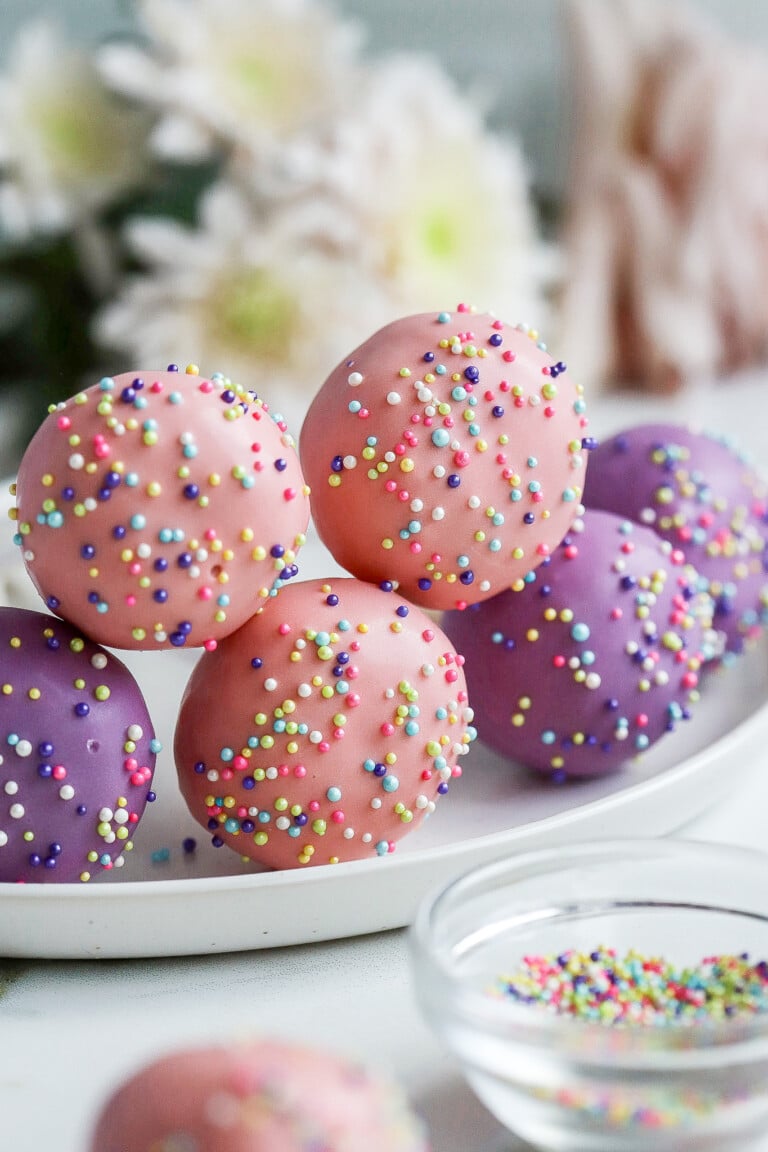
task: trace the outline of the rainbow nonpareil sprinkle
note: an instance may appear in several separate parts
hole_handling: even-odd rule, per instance
[[[543,1008],[554,1014],[611,1025],[663,1026],[679,1022],[720,1021],[739,1015],[753,1015],[768,1011],[768,961],[751,962],[747,953],[712,955],[691,966],[679,966],[659,956],[647,956],[633,949],[621,955],[615,950],[601,945],[588,953],[571,949],[558,954],[525,956],[516,970],[499,977],[489,994]]]

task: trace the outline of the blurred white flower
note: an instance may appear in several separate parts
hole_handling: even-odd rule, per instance
[[[67,45],[49,22],[41,21],[23,27],[11,49],[8,63],[0,78],[0,230],[20,238],[36,231],[58,231],[86,222],[93,213],[144,178],[143,143],[147,118],[125,105],[106,89],[88,55]]]
[[[136,219],[128,226],[127,242],[147,267],[146,273],[126,282],[119,296],[96,316],[94,334],[98,342],[129,354],[132,367],[155,367],[192,358],[207,372],[218,370],[261,393],[274,412],[279,411],[296,430],[309,401],[337,361],[366,334],[383,313],[376,286],[362,285],[353,266],[316,244],[310,213],[260,221],[240,191],[232,183],[222,182],[210,189],[201,202],[200,227],[195,230],[162,219]]]
[[[356,256],[391,293],[397,310],[406,312],[448,307],[461,299],[490,309],[506,319],[541,325],[545,320],[541,288],[542,253],[537,237],[525,166],[516,143],[489,135],[476,106],[458,92],[441,68],[429,58],[406,54],[386,61],[370,71],[341,124],[329,168],[332,190],[343,204]]]
[[[150,42],[147,51],[124,43],[105,46],[99,54],[99,66],[105,79],[120,91],[156,108],[161,114],[151,139],[158,153],[179,159],[197,159],[219,143],[237,146],[258,157],[289,163],[292,144],[322,128],[350,91],[356,66],[357,30],[340,21],[317,0],[140,0],[139,16]]]

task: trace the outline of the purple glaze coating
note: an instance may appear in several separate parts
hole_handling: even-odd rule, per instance
[[[88,880],[110,870],[130,844],[130,838],[144,810],[150,790],[158,746],[149,714],[134,677],[118,659],[66,623],[41,613],[2,606],[0,610],[0,882],[63,882]]]
[[[603,509],[647,525],[686,554],[715,600],[715,626],[725,633],[727,651],[738,654],[768,620],[767,487],[749,463],[727,440],[672,424],[660,423],[637,426],[603,441],[590,455],[584,500],[588,507]]]
[[[673,549],[650,530],[604,512],[587,511],[548,561],[512,589],[468,609],[444,614],[443,629],[465,657],[464,670],[480,739],[511,758],[556,778],[603,775],[643,751],[688,715],[695,700],[701,665],[712,656],[711,601],[708,594],[694,591],[696,572],[672,559]]]

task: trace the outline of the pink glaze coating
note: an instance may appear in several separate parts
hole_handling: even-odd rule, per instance
[[[715,626],[725,634],[728,652],[737,653],[760,633],[768,618],[768,488],[764,479],[733,443],[721,436],[666,422],[629,428],[602,442],[592,454],[584,498],[589,507],[600,508],[642,522],[682,551],[698,571],[703,585],[715,600]]]
[[[259,398],[225,379],[170,370],[133,372],[105,379],[52,410],[31,441],[19,468],[16,495],[17,538],[30,576],[51,611],[70,620],[102,644],[129,649],[211,645],[263,608],[272,593],[296,572],[296,552],[303,542],[309,514],[308,495],[293,441],[284,424],[275,422]]]
[[[130,672],[117,658],[83,636],[67,623],[41,613],[0,607],[0,882],[84,882],[120,866],[149,798],[159,743],[141,693]]]
[[[413,315],[386,326],[345,358],[330,375],[310,406],[300,436],[300,456],[313,497],[313,516],[321,537],[338,562],[360,579],[396,581],[398,590],[411,601],[432,608],[452,608],[487,599],[536,567],[555,548],[579,511],[585,472],[586,420],[582,390],[532,333],[460,306],[458,312]]]
[[[687,717],[698,698],[700,669],[713,655],[712,602],[708,594],[696,591],[698,576],[675,550],[650,529],[604,512],[587,510],[551,557],[528,582],[463,612],[447,612],[442,621],[447,634],[465,655],[465,670],[480,739],[507,756],[560,780],[573,776],[596,776],[609,772],[643,751]]]
[[[265,1040],[217,1047],[184,1050],[161,1058],[138,1071],[118,1089],[104,1107],[90,1142],[90,1152],[363,1152],[429,1152],[423,1125],[411,1112],[401,1088],[351,1060],[285,1042]]]
[[[175,754],[181,790],[194,817],[214,834],[212,841],[276,869],[388,855],[402,836],[420,825],[460,770],[457,762],[474,737],[461,658],[430,618],[396,594],[349,578],[292,583],[282,591],[274,609],[253,619],[199,660],[187,686],[176,727]]]

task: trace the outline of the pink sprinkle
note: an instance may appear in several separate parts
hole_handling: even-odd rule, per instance
[[[335,728],[333,733],[334,739],[340,740],[344,738],[345,734],[345,730],[341,727]]]
[[[403,456],[406,451],[406,445],[400,442],[395,445],[394,451],[397,456]]]
[[[162,382],[158,380],[155,380],[150,387],[150,391],[155,394],[158,394],[162,392],[164,386]]]
[[[296,498],[297,492],[295,488],[289,487],[284,490],[283,495],[286,502],[290,502]]]
[[[422,549],[422,545],[416,541],[412,541],[409,546],[409,549],[412,554],[417,555],[421,553]]]
[[[544,415],[548,418],[552,418],[556,413],[555,408],[549,405],[544,408]]]
[[[514,362],[516,358],[516,354],[510,350],[506,350],[502,355],[502,358],[505,362],[510,363]]]
[[[361,419],[367,419],[370,415],[369,410],[365,408],[361,408],[358,413],[358,417]]]
[[[499,385],[500,390],[505,393],[510,391],[511,387],[510,383],[506,380],[502,380]]]
[[[407,490],[403,489],[398,494],[398,499],[402,502],[408,502],[410,498],[410,494]]]
[[[293,769],[293,773],[295,777],[301,779],[306,776],[306,769],[304,765],[300,764]]]
[[[429,643],[434,639],[435,635],[434,631],[430,629],[425,629],[422,633],[422,637],[424,641]]]
[[[129,573],[134,576],[141,574],[142,568],[141,564],[138,562],[134,562],[129,565]]]
[[[334,823],[339,824],[344,823],[345,819],[345,813],[341,810],[336,810],[332,813],[331,818]]]
[[[321,753],[325,753],[329,751],[331,746],[328,741],[323,741],[318,745],[318,749]]]
[[[451,683],[455,682],[458,678],[458,672],[454,669],[448,669],[445,674],[445,678],[446,682]]]
[[[135,771],[138,767],[138,762],[135,758],[131,757],[125,760],[124,766],[127,771]]]
[[[469,306],[465,303],[459,303],[457,306],[457,311],[460,313],[464,313],[469,311]]]
[[[393,725],[388,722],[384,722],[380,728],[381,734],[387,737],[391,737],[394,733],[395,730]]]
[[[211,652],[215,651],[218,645],[216,639],[210,638],[205,641],[203,646],[206,651]]]
[[[553,666],[557,668],[563,668],[566,663],[566,658],[562,655],[557,655],[553,657]]]
[[[212,528],[210,528],[205,530],[204,537],[206,540],[211,541],[216,538],[216,531]]]
[[[125,599],[126,604],[131,607],[135,606],[136,602],[136,596],[130,593]]]
[[[310,811],[314,812],[318,812],[320,809],[320,802],[315,800],[310,801],[308,806]]]
[[[67,774],[67,769],[61,764],[54,766],[52,773],[54,779],[58,780],[62,780],[66,778]]]
[[[71,429],[71,419],[65,415],[61,415],[57,421],[57,426],[60,430],[65,431]]]
[[[214,389],[213,383],[207,380],[203,380],[199,386],[199,389],[202,393],[207,394],[211,393]]]
[[[248,766],[248,760],[244,757],[240,755],[233,758],[233,766],[237,771],[241,771],[245,770]]]
[[[291,626],[288,622],[283,622],[278,629],[279,634],[284,636],[291,632]]]
[[[213,595],[213,590],[208,586],[203,586],[198,589],[197,594],[198,598],[204,601],[210,600]]]
[[[492,322],[492,328],[498,331],[503,329],[503,322],[497,319]]]
[[[385,483],[385,490],[389,493],[396,491],[397,485],[395,481],[390,480]]]
[[[278,766],[278,772],[280,776],[285,777],[288,775],[290,770],[288,764],[282,764]]]
[[[230,781],[234,777],[234,773],[230,768],[225,768],[221,770],[220,776],[222,780]]]
[[[429,769],[424,769],[421,774],[421,779],[424,781],[428,781],[432,779],[432,771]]]
[[[356,707],[360,705],[361,699],[360,695],[356,693],[347,693],[346,699],[347,707]]]
[[[457,467],[466,467],[469,463],[470,458],[469,453],[461,449],[454,454],[454,462]]]

